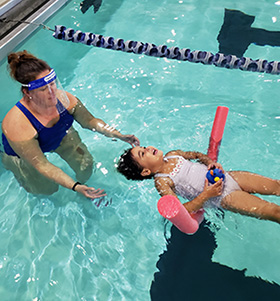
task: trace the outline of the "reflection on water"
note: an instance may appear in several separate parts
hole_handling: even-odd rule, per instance
[[[27,298],[71,300],[96,296],[97,300],[118,299],[118,298],[131,299],[143,296],[147,298],[158,256],[164,246],[163,227],[160,222],[156,232],[147,230],[154,227],[154,222],[161,217],[155,215],[155,208],[151,208],[151,204],[146,204],[135,197],[136,188],[123,195],[119,189],[114,195],[114,202],[106,207],[96,205],[76,196],[63,189],[53,196],[46,198],[42,198],[29,195],[14,182],[10,188],[19,193],[5,202],[4,206],[1,210],[1,237],[5,244],[1,244],[0,273],[3,283],[0,293],[9,300]],[[142,190],[146,195],[150,192],[146,189]],[[145,219],[145,228],[141,225]]]

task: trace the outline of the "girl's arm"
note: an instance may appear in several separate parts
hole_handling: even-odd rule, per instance
[[[176,150],[177,154],[181,156],[188,160],[196,160],[203,164],[207,166],[211,164],[215,163],[212,159],[205,154],[199,152],[191,151],[185,152],[181,150]]]
[[[178,150],[174,151],[176,154],[181,156],[188,160],[196,160],[201,163],[207,166],[209,170],[210,169],[215,168],[221,169],[224,172],[223,168],[221,164],[214,161],[209,157],[205,154],[198,152],[193,151],[185,152],[181,150]]]
[[[195,198],[191,201],[183,204],[186,209],[191,213],[191,212],[195,212],[203,207],[204,203],[210,198],[218,196],[222,194],[223,182],[221,178],[219,181],[212,185],[209,185],[208,181],[206,178],[203,192],[201,193]]]
[[[94,117],[86,108],[78,98],[76,98],[77,100],[76,105],[73,107],[72,112],[70,111],[73,115],[76,121],[84,128],[94,131],[96,131],[108,137],[115,138],[117,138],[128,143],[132,146],[136,146],[140,145],[138,138],[133,135],[124,135],[122,134],[117,130],[113,127],[107,124],[101,119]]]
[[[206,178],[203,192],[196,197],[196,198],[191,201],[187,202],[183,204],[186,209],[187,209],[189,213],[192,213],[197,211],[202,208],[204,204],[208,199],[216,196],[221,195],[222,191],[223,183],[221,179],[217,182],[214,184],[209,186],[208,184],[208,180]],[[155,180],[155,184],[156,188],[161,196],[166,195],[172,195],[178,198],[178,197],[174,191],[174,186],[173,181],[169,178],[160,178]]]

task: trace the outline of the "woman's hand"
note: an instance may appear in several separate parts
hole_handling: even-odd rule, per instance
[[[218,196],[222,194],[223,182],[221,178],[217,183],[209,185],[209,183],[207,179],[206,178],[203,193],[205,193],[206,194],[208,198],[210,198]]]
[[[104,189],[96,189],[92,187],[89,187],[85,185],[77,185],[75,189],[75,191],[79,192],[80,193],[86,197],[91,199],[93,200],[98,198],[103,197],[107,195],[104,191]]]
[[[122,137],[120,137],[121,140],[126,142],[129,143],[132,147],[139,146],[140,146],[140,142],[138,138],[136,136],[132,135],[122,135]]]
[[[210,163],[207,168],[209,169],[207,170],[216,169],[214,168],[221,169],[224,174],[224,170],[221,164],[216,162],[214,163]]]

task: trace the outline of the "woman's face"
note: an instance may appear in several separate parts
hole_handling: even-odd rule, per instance
[[[51,107],[57,104],[57,89],[56,82],[55,80],[43,86],[38,88],[31,91],[29,91],[30,95],[31,96],[33,101],[37,104],[44,107]],[[37,75],[36,80],[44,77],[48,75],[51,71],[47,70]]]
[[[146,168],[152,171],[152,172],[156,171],[158,166],[162,163],[163,157],[163,152],[151,146],[146,147],[142,147],[138,146],[134,147],[131,151],[133,157],[138,164],[144,169]]]

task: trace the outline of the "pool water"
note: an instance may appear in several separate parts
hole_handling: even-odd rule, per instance
[[[152,181],[132,182],[126,180],[116,172],[115,165],[119,156],[128,145],[82,129],[75,125],[95,159],[96,171],[87,184],[97,188],[104,188],[112,201],[112,205],[98,207],[74,193],[61,187],[58,192],[49,197],[31,195],[22,189],[11,174],[0,165],[0,186],[2,205],[0,211],[0,276],[2,280],[0,286],[1,300],[149,300],[151,284],[158,269],[157,264],[159,257],[166,249],[165,225],[156,208],[158,196]],[[140,139],[142,145],[153,145],[166,152],[172,149],[207,151],[212,124],[217,106],[221,105],[229,107],[229,113],[218,160],[226,170],[247,170],[279,179],[279,129],[280,111],[278,98],[279,76],[263,74],[150,57],[90,47],[54,39],[50,31],[40,29],[16,50],[25,49],[45,60],[55,69],[65,89],[79,97],[91,112],[125,133],[134,134]],[[256,16],[253,26],[271,31],[278,31],[280,26],[280,15],[278,2],[261,0],[258,5],[228,1],[174,1],[152,1],[104,0],[100,9],[95,15],[91,9],[84,16],[79,9],[79,1],[72,1],[46,22],[53,29],[55,24],[113,37],[191,49],[218,52],[217,36],[222,24],[225,8],[241,10],[247,14]],[[279,264],[279,225],[227,212],[222,217],[214,211],[208,211],[206,216],[217,245],[212,251],[212,261],[233,269],[245,270],[245,276],[254,276],[280,285]],[[4,60],[1,65],[1,119],[20,97],[19,85],[11,80],[6,69],[7,64]],[[278,47],[251,45],[245,53],[247,57],[280,61]],[[54,154],[48,154],[48,159],[73,177],[73,171]],[[279,197],[264,197],[270,201],[280,204]],[[170,224],[167,228],[167,236],[170,235]]]

